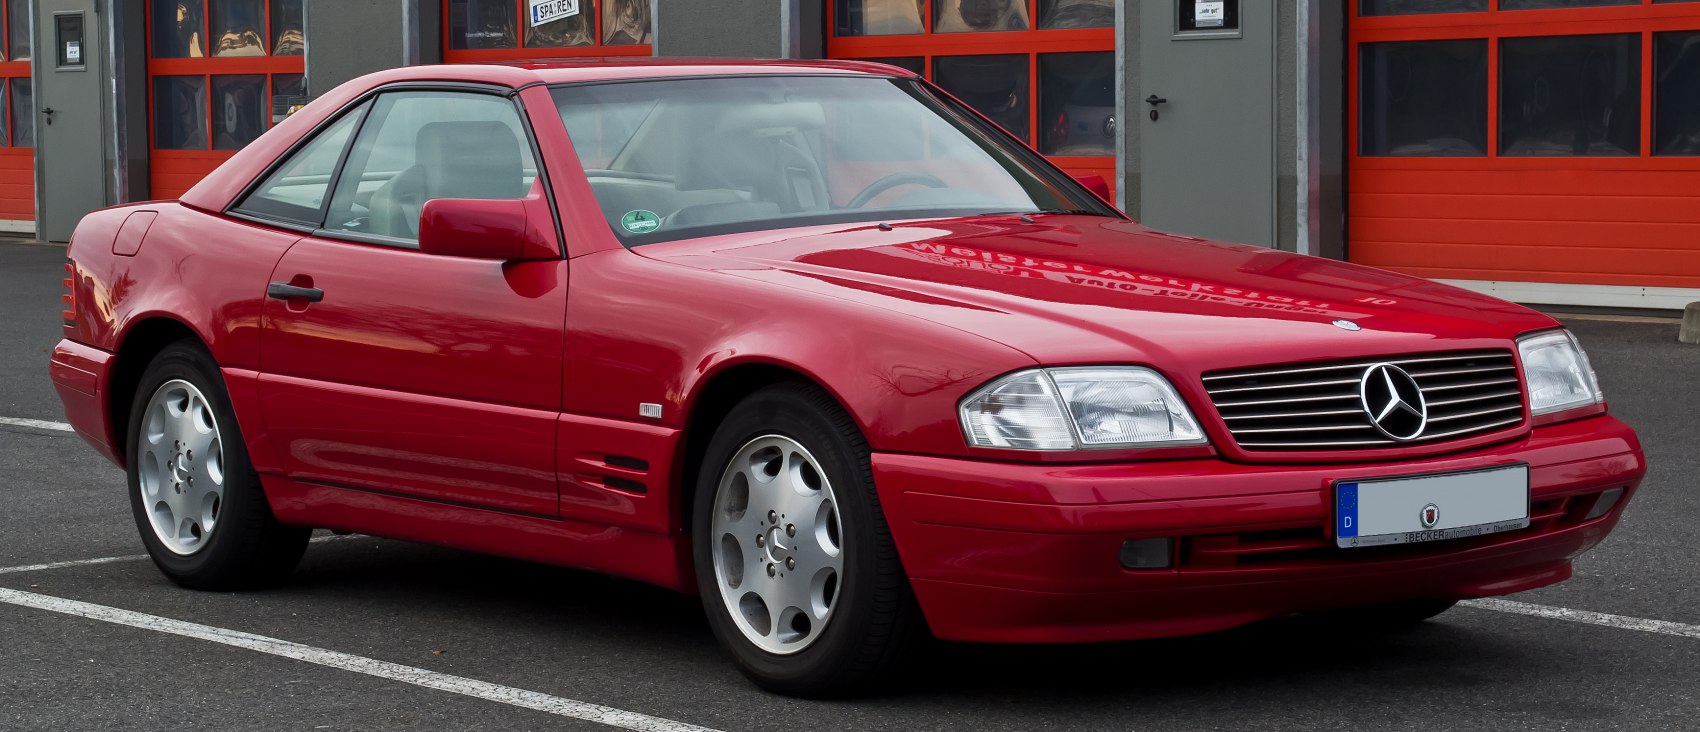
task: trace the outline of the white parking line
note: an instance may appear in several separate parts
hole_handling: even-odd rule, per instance
[[[55,431],[70,432],[74,430],[70,425],[65,423],[31,419],[0,417],[0,426],[13,426]]]
[[[1539,605],[1496,599],[1467,600],[1459,604],[1466,607],[1588,624],[1614,628],[1700,639],[1700,626],[1657,620],[1647,619]]]
[[[647,732],[714,732],[707,728],[623,710],[344,653],[263,636],[83,602],[0,588],[0,602],[152,631],[182,636],[414,685],[619,728]]]
[[[148,559],[148,555],[125,555],[39,564],[8,567],[0,567],[0,575],[41,571],[73,567],[105,564]],[[345,534],[314,537],[308,543],[321,543],[366,537],[358,534]]]
[[[78,560],[0,568],[0,575],[41,571],[80,566],[106,564],[111,563],[146,559],[147,555],[130,555]]]

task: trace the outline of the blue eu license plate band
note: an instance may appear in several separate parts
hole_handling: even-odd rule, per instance
[[[1339,483],[1336,488],[1336,536],[1342,538],[1354,538],[1358,536],[1358,483]]]

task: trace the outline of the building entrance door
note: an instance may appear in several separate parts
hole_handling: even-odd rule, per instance
[[[36,0],[35,19],[36,175],[42,186],[38,194],[39,236],[50,241],[67,242],[83,214],[108,205],[110,182],[105,162],[106,136],[102,131],[105,115],[102,78],[105,70],[99,20],[94,0]]]
[[[1154,228],[1222,240],[1267,246],[1276,244],[1275,133],[1275,3],[1258,0],[1140,0],[1139,86],[1127,103],[1132,124],[1139,124],[1140,221]]]

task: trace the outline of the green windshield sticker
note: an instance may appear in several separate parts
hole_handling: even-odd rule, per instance
[[[659,216],[649,210],[634,210],[624,215],[621,221],[622,226],[630,233],[639,234],[649,233],[658,229],[662,223]]]

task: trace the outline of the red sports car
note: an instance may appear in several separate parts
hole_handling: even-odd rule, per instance
[[[921,637],[1028,644],[1130,639],[1208,632],[1291,612],[1340,611],[1385,623],[1423,620],[1461,599],[1517,592],[1566,579],[1573,559],[1606,537],[1646,469],[1635,433],[1610,415],[1578,342],[1547,315],[1440,284],[1349,264],[1153,231],[1106,205],[1101,187],[1073,180],[967,107],[907,72],[872,63],[657,61],[408,68],[368,76],[326,94],[246,148],[178,201],[123,206],[88,215],[69,249],[64,339],[52,356],[52,374],[75,430],[127,471],[135,521],[158,568],[186,588],[227,588],[276,581],[291,572],[315,527],[420,541],[616,574],[700,595],[715,634],[742,671],[770,690],[813,695],[852,693],[883,677]]]

